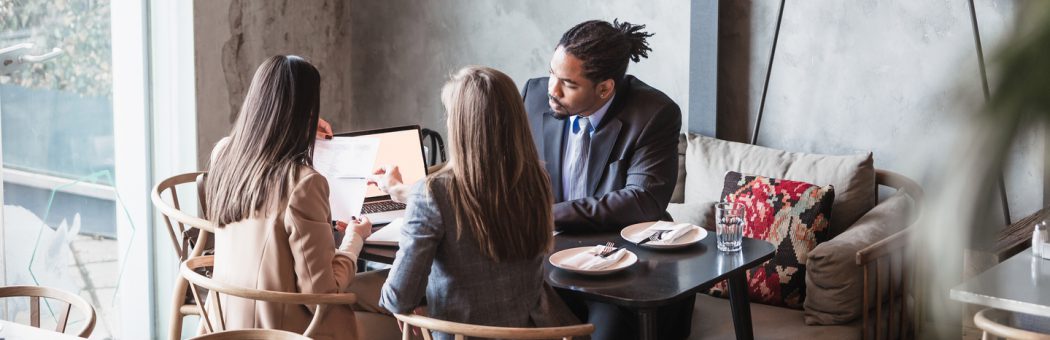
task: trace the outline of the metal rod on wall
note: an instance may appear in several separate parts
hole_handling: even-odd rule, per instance
[[[786,0],[781,0],[776,23],[774,35],[767,67],[767,72],[765,78],[762,94],[760,102],[760,106],[754,127],[753,134],[751,140],[751,144],[756,145],[758,139],[761,121],[763,116],[767,93],[772,69],[781,26],[784,9]]]
[[[969,0],[968,2],[971,19],[972,28],[977,55],[980,74],[982,83],[982,87],[984,98],[988,101],[990,97],[990,92],[987,78],[985,62],[983,50],[975,8],[974,0]],[[998,184],[1004,218],[1007,225],[1011,224],[1012,220],[1010,214],[1007,194],[1006,190],[1004,174],[1001,170],[998,174]]]

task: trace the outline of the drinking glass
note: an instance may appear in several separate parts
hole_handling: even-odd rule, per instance
[[[717,246],[719,250],[729,252],[739,251],[741,248],[742,236],[745,225],[745,208],[744,204],[736,202],[725,202],[716,204],[716,228]]]

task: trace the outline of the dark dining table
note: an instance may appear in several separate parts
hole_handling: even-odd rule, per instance
[[[576,295],[585,299],[622,306],[636,311],[639,319],[639,339],[657,339],[655,312],[660,308],[688,299],[694,299],[696,293],[703,292],[719,282],[727,279],[734,327],[737,339],[754,339],[747,291],[746,270],[757,266],[772,258],[775,249],[772,244],[760,240],[744,238],[741,251],[728,253],[717,250],[715,242],[715,236],[712,232],[700,242],[686,247],[673,249],[654,249],[641,247],[622,239],[618,233],[574,234],[560,234],[555,237],[555,252],[576,247],[591,246],[613,242],[618,246],[623,246],[638,256],[638,262],[622,271],[609,274],[593,276],[574,273],[557,268],[545,261],[545,277],[548,284],[564,293]],[[396,255],[397,247],[366,245],[361,254],[361,259],[383,263],[392,263]]]

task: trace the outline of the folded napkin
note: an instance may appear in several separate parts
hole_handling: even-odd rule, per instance
[[[668,231],[660,237],[660,239],[648,242],[647,244],[654,244],[658,245],[663,244],[673,244],[676,239],[684,235],[693,229],[693,225],[687,223],[675,224],[671,222],[663,221],[658,221],[648,228],[631,236],[632,242],[637,243],[643,241],[655,232],[660,231]]]
[[[575,255],[561,262],[562,265],[571,268],[583,270],[601,270],[612,266],[625,256],[627,252],[622,248],[617,250],[613,253],[604,258],[597,256],[604,250],[608,248],[603,245],[598,245],[586,251]]]

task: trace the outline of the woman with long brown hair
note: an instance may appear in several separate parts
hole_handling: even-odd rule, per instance
[[[443,169],[417,184],[412,191],[395,262],[381,293],[380,305],[393,313],[410,313],[426,299],[426,312],[437,319],[476,324],[513,327],[564,325],[573,321],[571,315],[543,279],[543,260],[553,241],[552,193],[548,177],[541,164],[531,136],[522,100],[512,80],[502,72],[486,67],[467,67],[454,74],[443,88],[441,98],[447,113],[450,159]]]
[[[312,151],[320,120],[320,75],[313,65],[298,56],[274,56],[263,62],[257,70],[230,136],[220,141],[213,151],[206,186],[207,217],[216,223],[214,279],[229,284],[262,290],[309,293],[334,293],[346,290],[355,280],[356,262],[364,240],[371,233],[371,223],[366,220],[354,221],[339,245],[334,245],[329,202],[329,188],[326,179],[312,168]],[[223,295],[220,299],[227,329],[252,328],[280,329],[301,333],[307,328],[313,312],[305,306],[262,302]],[[349,306],[339,306],[331,309],[313,337],[321,339],[357,339],[354,311]],[[377,282],[372,290],[379,290]]]

